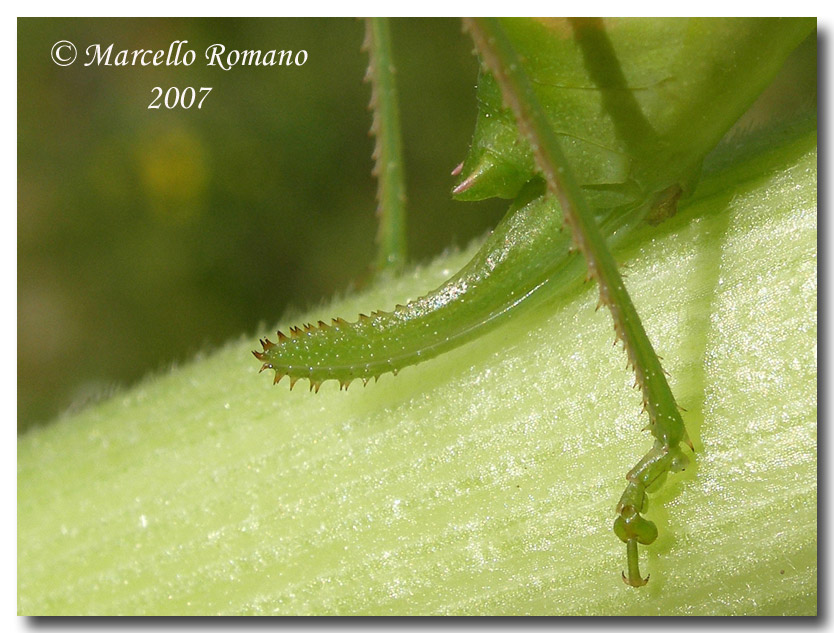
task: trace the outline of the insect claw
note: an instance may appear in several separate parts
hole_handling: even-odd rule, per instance
[[[290,382],[290,390],[292,391],[294,386],[297,382],[299,378],[300,377],[291,377]]]
[[[277,330],[278,342],[282,343],[290,339],[289,338],[289,337],[284,334],[279,330],[278,332]]]
[[[622,572],[622,578],[625,584],[632,587],[636,587],[645,586],[648,582],[650,577],[650,573],[645,579],[639,578],[637,581],[628,579],[624,571]]]
[[[281,380],[286,374],[281,373],[276,371],[275,376],[273,382],[274,385],[279,383]]]
[[[628,585],[632,587],[638,587],[643,586],[650,580],[648,575],[644,580],[639,571],[638,548],[638,541],[633,538],[631,538],[626,541],[627,547],[628,577],[624,572],[622,573],[623,581]]]
[[[264,353],[260,351],[254,350],[252,352],[255,357],[259,360],[265,360],[266,357]]]

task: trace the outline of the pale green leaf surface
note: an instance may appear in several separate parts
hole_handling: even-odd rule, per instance
[[[249,353],[256,341],[248,337],[114,396],[109,400],[21,437],[18,447],[18,609],[23,614],[806,614],[816,613],[816,138],[813,134],[705,179],[697,195],[670,222],[638,233],[617,257],[626,267],[628,289],[664,362],[697,450],[695,466],[669,480],[647,512],[661,530],[658,541],[640,554],[652,581],[640,590],[626,587],[620,579],[626,549],[610,529],[626,472],[651,443],[622,350],[614,348],[609,314],[595,311],[596,291],[588,286],[528,312],[474,343],[363,388],[357,383],[346,393],[328,381],[317,395],[273,384]],[[308,314],[305,321],[390,307],[440,284],[475,252],[470,249]]]

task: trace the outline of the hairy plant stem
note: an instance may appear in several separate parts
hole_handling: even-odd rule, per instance
[[[518,56],[498,20],[494,18],[465,19],[465,24],[485,65],[493,74],[501,90],[505,103],[514,113],[520,132],[529,140],[537,165],[544,177],[548,188],[559,200],[566,222],[571,228],[576,246],[586,259],[589,279],[598,280],[601,302],[608,307],[612,315],[616,336],[623,341],[629,361],[636,374],[636,383],[642,391],[644,407],[650,415],[650,430],[655,438],[654,446],[627,475],[628,483],[617,508],[618,516],[614,526],[615,532],[627,545],[628,575],[623,574],[624,581],[633,587],[646,584],[639,571],[637,544],[650,544],[657,536],[656,527],[640,515],[647,509],[646,491],[654,483],[656,488],[667,473],[681,471],[688,461],[679,446],[682,441],[691,445],[663,369],[630,298],[616,264],[597,226],[593,215],[560,147],[559,142],[541,106]]]

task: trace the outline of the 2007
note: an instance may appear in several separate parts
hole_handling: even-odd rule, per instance
[[[170,87],[164,93],[162,87],[153,87],[152,93],[156,92],[156,96],[149,105],[147,109],[160,109],[163,104],[168,109],[173,109],[179,107],[185,109],[189,109],[194,105],[197,100],[198,91],[191,87],[187,87],[181,90],[176,87]],[[199,92],[202,96],[197,103],[197,109],[201,109],[203,103],[212,89],[211,87],[200,87]]]

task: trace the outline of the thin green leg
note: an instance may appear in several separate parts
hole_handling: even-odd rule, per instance
[[[563,154],[558,140],[546,117],[518,56],[498,20],[492,17],[464,20],[483,61],[496,78],[506,104],[514,113],[520,130],[527,138],[550,191],[559,200],[567,223],[571,226],[575,243],[586,259],[590,277],[598,281],[601,302],[610,308],[617,336],[622,339],[643,395],[643,403],[650,416],[650,430],[655,439],[654,445],[626,477],[628,482],[617,508],[614,531],[627,545],[628,576],[623,575],[625,582],[633,587],[646,584],[639,571],[637,544],[649,545],[657,536],[656,525],[641,516],[647,507],[646,491],[660,486],[667,473],[683,470],[688,461],[680,447],[681,442],[691,444],[660,362],[650,342],[624,284],[615,261],[609,251],[579,186]]]
[[[372,85],[372,94],[369,107],[373,113],[371,132],[377,139],[373,155],[375,163],[373,174],[378,178],[378,192],[377,190],[379,227],[377,238],[378,250],[375,266],[377,272],[397,272],[401,270],[407,258],[405,209],[406,203],[402,146],[396,82],[396,73],[392,55],[390,28],[388,18],[366,18],[366,33],[364,48],[368,51],[370,60],[366,78]]]

